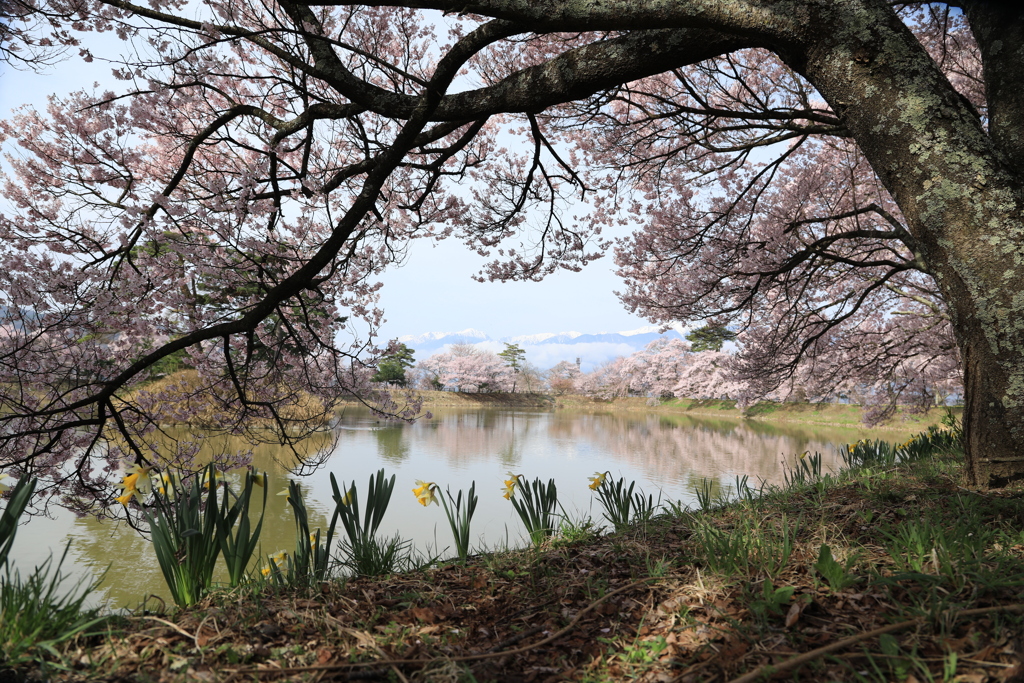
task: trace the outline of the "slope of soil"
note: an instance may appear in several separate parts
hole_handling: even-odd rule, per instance
[[[48,672],[52,680],[233,681],[546,681],[748,682],[776,670],[785,680],[1008,683],[1024,679],[1024,491],[975,491],[963,487],[951,458],[930,458],[908,466],[868,469],[836,480],[798,481],[789,489],[727,505],[710,502],[706,512],[671,510],[650,521],[604,536],[579,519],[541,547],[475,556],[465,565],[446,563],[403,574],[325,583],[310,589],[287,589],[258,584],[230,593],[216,593],[195,609],[123,617],[111,633],[71,643],[61,654],[68,669]]]

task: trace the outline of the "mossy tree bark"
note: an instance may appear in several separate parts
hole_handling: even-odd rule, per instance
[[[990,117],[987,122],[955,91],[911,31],[880,3],[850,3],[821,18],[829,24],[813,31],[819,38],[790,63],[808,77],[838,113],[903,212],[924,264],[936,279],[948,305],[964,365],[966,403],[964,421],[969,476],[980,485],[1001,485],[1024,476],[1024,234],[1021,164],[1024,157],[1021,100],[1024,81],[1024,36],[1019,18],[992,4],[972,3],[967,10],[983,53],[997,53],[999,82],[987,92]]]

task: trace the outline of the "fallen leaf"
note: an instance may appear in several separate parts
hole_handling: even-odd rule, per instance
[[[748,651],[749,647],[747,643],[740,638],[730,634],[727,638],[720,651],[720,658],[727,662],[737,660]]]
[[[802,606],[799,601],[795,601],[791,606],[786,616],[785,623],[785,627],[788,628],[792,627],[798,620],[802,612]]]
[[[952,683],[985,683],[987,677],[985,674],[977,673],[971,674],[963,674],[955,676]]]
[[[431,624],[435,623],[439,617],[434,611],[429,608],[423,607],[413,607],[410,611],[416,619]]]
[[[1000,681],[1004,683],[1019,683],[1024,682],[1024,664],[1018,662],[1018,663],[1011,667],[1003,670],[996,674]]]

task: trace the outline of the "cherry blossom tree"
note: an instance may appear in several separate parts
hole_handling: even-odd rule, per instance
[[[579,392],[578,383],[582,375],[579,366],[575,363],[568,361],[561,361],[547,371],[547,380],[549,388],[554,394],[560,395]]]
[[[384,4],[155,0],[20,0],[19,17],[44,16],[36,44],[71,45],[67,32],[113,31],[128,54],[114,66],[123,87],[52,101],[46,113],[23,111],[0,128],[11,157],[3,192],[11,206],[0,225],[3,328],[0,462],[78,482],[83,496],[98,490],[97,461],[112,466],[106,445],[124,443],[120,458],[148,461],[145,426],[155,420],[131,398],[153,364],[185,349],[196,372],[234,392],[224,410],[240,419],[254,412],[272,421],[280,398],[301,385],[326,397],[359,387],[346,379],[366,350],[366,337],[341,343],[356,321],[372,331],[380,319],[375,305],[380,273],[403,258],[409,239],[455,237],[494,259],[480,277],[538,279],[557,269],[578,269],[603,253],[603,227],[634,220],[642,229],[617,247],[626,304],[652,319],[726,323],[742,335],[742,368],[749,385],[766,396],[803,368],[824,386],[849,380],[848,366],[924,373],[958,355],[963,371],[968,469],[972,480],[991,486],[1024,476],[1024,298],[1021,294],[1024,88],[1024,21],[1015,5],[971,0],[923,5],[864,0],[614,0],[582,4],[563,0],[397,0]]]
[[[650,343],[647,347],[629,356],[617,358],[578,378],[573,385],[579,393],[606,400],[612,398],[631,395],[704,399],[735,399],[743,408],[758,398],[751,390],[748,382],[738,377],[736,356],[719,351],[708,350],[695,353],[691,352],[689,344],[678,339],[661,338]],[[763,398],[779,398],[777,391]]]
[[[690,345],[679,339],[671,339],[663,337],[651,342],[644,349],[624,358],[618,369],[619,373],[627,379],[630,392],[641,395],[651,395],[657,397],[672,397],[674,388],[682,370],[689,362]]]
[[[737,360],[735,356],[721,351],[707,350],[691,354],[686,364],[682,367],[672,391],[675,396],[701,400],[708,399],[722,399],[735,400],[739,408],[743,409],[752,404],[755,398],[748,383],[738,379],[734,366]]]
[[[419,365],[427,382],[426,388],[438,388],[453,391],[476,393],[503,391],[511,391],[515,381],[515,371],[496,354],[467,344],[455,344],[447,352],[436,354],[423,361]]]
[[[574,388],[582,394],[602,400],[608,400],[629,395],[630,389],[630,378],[623,373],[624,357],[618,357],[607,362],[578,378],[574,383]]]

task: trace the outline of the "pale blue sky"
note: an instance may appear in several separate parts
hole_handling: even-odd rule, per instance
[[[410,247],[408,258],[403,266],[393,268],[384,274],[381,301],[387,321],[379,332],[383,339],[435,331],[456,331],[474,327],[496,338],[532,333],[576,331],[587,333],[633,330],[650,323],[625,311],[612,292],[621,287],[621,282],[614,274],[610,256],[591,264],[579,273],[559,272],[540,283],[477,283],[471,277],[486,261],[453,240],[434,244],[420,239]],[[110,66],[98,60],[88,65],[74,55],[40,74],[4,68],[0,78],[0,111],[5,118],[13,107],[29,103],[43,109],[49,93],[63,94],[98,82],[115,89],[121,84],[110,77]],[[101,48],[93,46],[94,53],[101,54]]]

